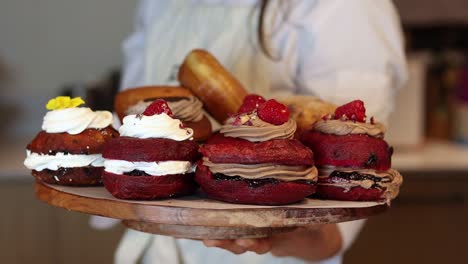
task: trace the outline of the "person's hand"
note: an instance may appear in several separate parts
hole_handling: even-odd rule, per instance
[[[229,251],[235,254],[240,254],[244,253],[248,251],[254,252],[258,254],[264,254],[271,251],[272,245],[272,238],[259,238],[257,239],[244,239],[222,240],[203,240],[204,245],[208,247],[216,247],[224,249]]]
[[[206,247],[216,247],[224,249],[236,254],[241,254],[249,251],[259,254],[264,254],[270,252],[276,256],[291,256],[313,261],[327,258],[336,254],[341,247],[341,235],[335,223],[328,225],[320,225],[303,228],[298,228],[291,232],[275,234],[268,238],[250,239],[218,240],[202,240]]]

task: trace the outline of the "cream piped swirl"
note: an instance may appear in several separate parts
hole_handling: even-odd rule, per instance
[[[233,177],[237,176],[248,179],[260,179],[271,178],[286,181],[307,180],[312,181],[316,181],[317,179],[318,172],[315,166],[291,166],[276,164],[264,163],[266,164],[239,164],[217,163],[212,163],[206,156],[203,160],[203,164],[208,167],[212,173],[221,173],[224,175]]]
[[[42,129],[48,133],[61,133],[65,132],[73,135],[78,134],[89,128],[100,129],[104,128],[112,124],[113,118],[112,114],[108,111],[92,111],[90,108],[79,107],[75,108],[69,108],[50,111],[46,113],[43,120]]]
[[[178,141],[189,140],[193,139],[193,130],[189,128],[183,128],[181,121],[173,118],[163,112],[162,114],[149,116],[141,115],[129,115],[123,118],[123,125],[119,129],[120,136],[124,136],[144,139],[147,138],[164,138]]]
[[[168,102],[169,108],[173,111],[175,118],[187,121],[196,122],[200,121],[203,117],[204,113],[203,112],[203,106],[202,102],[195,97],[191,96],[186,99],[182,99],[177,101]]]
[[[332,134],[336,135],[341,136],[352,134],[366,134],[373,137],[379,138],[383,138],[384,134],[386,131],[385,126],[382,124],[377,122],[373,124],[369,123],[364,123],[351,121],[335,120],[320,120],[314,124],[314,130],[327,134]]]
[[[170,174],[181,174],[190,173],[195,171],[195,166],[189,161],[170,161],[148,162],[135,161],[115,160],[107,159],[104,161],[105,171],[110,172],[116,174],[123,174],[135,170],[142,171],[150,175],[155,176],[162,176]]]
[[[167,102],[174,116],[174,118],[179,119],[184,121],[197,122],[201,120],[204,116],[203,109],[203,103],[194,96],[190,96],[176,101],[169,101]],[[153,102],[151,101],[139,101],[134,105],[128,108],[125,115],[138,114],[143,113],[146,108]]]
[[[291,118],[285,123],[281,125],[274,125],[261,120],[256,113],[251,113],[229,118],[221,128],[220,132],[225,136],[245,139],[252,142],[261,142],[276,139],[293,139],[297,126],[296,122]]]
[[[104,160],[101,154],[92,154],[88,155],[80,154],[66,154],[62,152],[59,152],[54,155],[50,155],[37,153],[34,153],[27,149],[27,157],[24,162],[24,165],[29,169],[39,171],[46,169],[55,171],[61,168],[73,168],[89,166],[98,167],[104,167]]]

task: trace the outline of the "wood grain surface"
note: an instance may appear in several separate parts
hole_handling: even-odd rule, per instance
[[[153,201],[130,201],[113,198],[103,187],[84,187],[86,188],[57,186],[36,182],[35,188],[37,199],[55,206],[74,211],[120,219],[129,227],[145,232],[188,238],[209,238],[213,239],[222,238],[255,237],[266,236],[275,232],[287,231],[297,227],[319,224],[343,222],[360,219],[384,212],[388,207],[386,203],[324,201],[308,199],[301,203],[284,206],[269,206],[237,205],[212,200],[197,196],[190,196],[177,199],[172,199]]]

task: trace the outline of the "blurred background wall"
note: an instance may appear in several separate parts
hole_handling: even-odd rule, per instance
[[[110,108],[111,95],[118,83],[118,71],[122,62],[121,43],[132,29],[136,1],[114,0],[1,0],[0,5],[0,117],[3,124],[0,135],[0,207],[5,211],[0,218],[0,263],[110,263],[114,249],[123,230],[122,226],[106,231],[97,231],[90,229],[86,215],[53,208],[35,200],[32,177],[22,165],[25,145],[40,127],[45,111],[42,107],[48,99],[59,94],[86,95],[88,103],[103,102],[92,106],[96,108]],[[387,213],[370,219],[359,239],[345,257],[345,263],[429,263],[464,262],[468,257],[468,252],[464,248],[468,243],[468,146],[468,72],[467,68],[468,32],[468,2],[464,0],[396,0],[396,4],[401,14],[406,35],[410,74],[409,84],[398,95],[396,111],[392,116],[391,125],[387,138],[396,149],[392,164],[403,173],[406,179],[400,195]]]
[[[40,125],[45,109],[36,107],[43,105],[50,98],[57,95],[63,87],[67,85],[78,86],[84,82],[99,79],[113,68],[122,64],[121,45],[124,38],[131,32],[136,1],[114,0],[82,0],[78,1],[68,0],[1,0],[0,5],[0,69],[8,72],[8,80],[0,81],[1,115],[2,120],[14,111],[15,117],[8,125],[8,132],[10,136],[21,137],[28,137],[34,134]]]
[[[0,205],[2,209],[0,220],[0,263],[111,263],[114,250],[124,229],[120,226],[107,231],[97,231],[89,228],[87,215],[60,210],[39,202],[35,199],[32,178],[22,165],[24,154],[24,147],[41,126],[42,118],[46,111],[43,107],[47,100],[67,90],[83,94],[83,84],[100,80],[122,64],[121,43],[132,30],[136,1],[119,0],[0,0],[0,118],[2,125],[0,132]]]

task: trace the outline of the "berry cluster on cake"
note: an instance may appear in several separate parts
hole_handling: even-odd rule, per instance
[[[372,118],[366,123],[366,110],[363,102],[358,99],[337,108],[333,114],[328,114],[321,120],[314,124],[313,129],[303,133],[301,140],[305,145],[311,148],[315,155],[315,161],[319,170],[318,184],[316,196],[325,199],[365,201],[392,199],[397,196],[402,181],[402,177],[399,172],[391,168],[391,158],[393,150],[384,139],[385,127]]]

